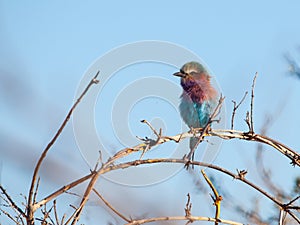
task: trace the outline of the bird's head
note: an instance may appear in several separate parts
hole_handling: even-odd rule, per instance
[[[181,77],[183,79],[189,78],[190,76],[196,78],[201,74],[206,74],[207,76],[207,73],[205,69],[200,63],[192,61],[185,64],[181,67],[180,71],[173,74],[175,76]]]
[[[217,91],[214,89],[210,82],[210,77],[207,71],[206,70],[200,63],[192,61],[185,64],[181,67],[180,71],[173,74],[175,76],[181,77],[181,82],[180,82],[183,89],[183,95],[181,96],[186,96],[184,97],[188,98],[194,102],[200,103],[204,101],[209,101],[215,99],[217,95]]]
[[[200,63],[192,61],[187,63],[182,66],[179,72],[172,74],[175,76],[181,77],[181,85],[184,91],[189,94],[196,93],[201,93],[203,94],[202,99],[204,95],[205,96],[209,93],[215,93],[215,92],[210,83],[210,77],[207,71],[206,70]]]

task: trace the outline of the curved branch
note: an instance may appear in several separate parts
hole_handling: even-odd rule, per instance
[[[118,152],[107,161],[102,167],[85,177],[84,180],[91,179],[80,205],[77,210],[72,224],[75,224],[78,219],[85,204],[100,174],[102,174],[120,168],[126,168],[130,166],[136,166],[140,164],[151,163],[173,162],[174,163],[189,163],[191,164],[209,167],[220,171],[236,179],[241,180],[254,188],[276,203],[276,204],[281,206],[282,204],[269,194],[245,179],[244,176],[236,175],[220,167],[199,162],[189,162],[185,159],[156,159],[144,161],[142,160],[138,160],[131,162],[122,164],[112,165],[115,160],[125,157],[135,152],[144,152],[146,148],[149,151],[152,147],[171,141],[179,142],[184,139],[195,135],[195,131],[199,132],[196,135],[203,135],[201,128],[193,130],[193,133],[188,132],[179,134],[174,136],[159,136],[157,140],[147,139],[145,142],[131,148],[126,148]],[[248,141],[254,141],[266,144],[271,146],[290,159],[294,165],[300,166],[300,158],[299,154],[283,144],[268,137],[261,135],[252,133],[233,130],[210,130],[205,133],[205,136],[215,136],[224,139],[232,139],[236,138]],[[41,203],[47,202],[65,191],[66,185],[40,202],[34,205],[35,210],[41,206]],[[79,179],[66,188],[71,188],[81,183]]]
[[[94,188],[93,189],[93,190],[99,198],[103,201],[105,205],[109,208],[116,214],[121,218],[127,222],[130,222],[130,219],[127,218],[113,207],[109,202],[105,200],[103,196]]]
[[[225,224],[236,225],[244,225],[241,223],[237,222],[228,220],[218,219],[218,221],[216,221],[216,219],[208,217],[194,216],[173,216],[169,217],[160,217],[137,220],[134,220],[129,223],[125,224],[126,225],[138,225],[152,222],[163,221],[172,221],[170,220],[176,221],[181,220],[190,222],[199,221],[218,222]]]
[[[239,180],[253,188],[259,192],[264,195],[279,206],[283,206],[283,204],[274,197],[250,181],[245,178],[245,176],[241,176],[238,172],[238,174],[236,174],[219,166],[207,163],[196,161],[191,161],[190,164],[210,168],[221,172],[233,178],[234,179]],[[111,166],[103,169],[102,174],[104,174],[110,171],[121,169],[125,169],[134,166],[136,166],[144,164],[167,163],[175,163],[186,164],[188,161],[188,159],[165,158],[160,158],[162,159],[155,159],[137,160],[118,164],[114,165]]]
[[[78,185],[89,179],[93,176],[93,173],[91,173],[76,180],[66,185],[65,185],[59,189],[47,196],[43,199],[40,201],[36,203],[32,206],[33,210],[35,211],[39,208],[46,204],[50,201],[52,200],[63,193],[64,193],[69,190]]]
[[[214,186],[212,182],[208,177],[202,168],[201,172],[203,176],[213,192],[215,197],[214,198],[211,194],[211,196],[214,202],[215,207],[216,205],[215,218],[216,220],[215,225],[218,225],[220,215],[221,207],[221,201],[223,200],[222,196],[220,196],[217,190]]]
[[[250,132],[245,132],[236,130],[224,129],[212,129],[203,134],[203,128],[197,128],[193,130],[193,133],[189,132],[178,134],[174,136],[160,136],[159,140],[155,141],[148,138],[148,143],[143,143],[132,148],[127,148],[122,150],[113,157],[119,158],[128,155],[128,151],[134,152],[143,151],[147,146],[147,150],[149,150],[153,147],[170,141],[174,141],[177,143],[186,138],[204,136],[213,136],[221,138],[226,140],[233,139],[238,139],[263,143],[272,147],[277,150],[282,154],[289,158],[291,160],[291,164],[295,166],[296,165],[300,167],[300,154],[283,144],[269,137],[262,135]]]
[[[73,105],[59,128],[54,136],[50,141],[42,153],[34,169],[28,196],[27,209],[27,224],[34,224],[33,217],[34,211],[33,207],[34,203],[33,199],[36,182],[38,174],[39,171],[43,161],[45,159],[48,152],[60,135],[68,122],[73,112],[84,96],[88,91],[90,87],[94,84],[96,84],[100,81],[97,78],[100,72],[99,70],[94,77],[91,80],[87,86],[79,97]]]
[[[295,165],[300,166],[300,154],[283,144],[273,139],[266,136],[249,132],[245,132],[233,130],[212,130],[206,135],[209,136],[215,136],[219,137],[223,139],[235,139],[235,138],[244,140],[248,141],[252,141],[256,142],[263,143],[272,147],[287,157],[292,161],[291,164]]]
[[[288,209],[283,208],[287,205],[283,203],[278,200],[270,194],[261,188],[245,178],[245,174],[239,174],[241,173],[236,174],[225,169],[221,167],[215,165],[202,162],[194,161],[190,161],[187,159],[176,159],[169,158],[165,159],[156,159],[138,160],[112,165],[103,169],[100,174],[103,174],[113,170],[129,168],[129,167],[136,166],[144,164],[167,163],[178,163],[185,164],[189,162],[190,164],[200,166],[207,167],[221,172],[237,180],[239,180],[246,184],[252,188],[259,192],[272,201],[284,210],[298,222],[300,221],[300,219]]]

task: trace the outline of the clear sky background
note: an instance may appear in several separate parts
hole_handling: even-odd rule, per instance
[[[300,17],[299,13],[300,2],[296,0],[287,2],[261,1],[242,2],[238,1],[154,1],[148,2],[136,1],[64,1],[52,1],[48,3],[29,1],[0,1],[0,142],[1,182],[14,197],[21,201],[20,193],[27,194],[32,171],[38,155],[53,135],[62,121],[72,103],[80,81],[91,64],[99,57],[116,47],[133,42],[147,40],[160,40],[174,43],[190,50],[201,57],[212,73],[226,98],[227,122],[229,122],[232,105],[231,100],[240,100],[246,91],[250,91],[254,73],[258,72],[255,96],[254,123],[257,132],[263,126],[266,115],[272,116],[274,120],[267,134],[296,150],[300,148],[298,129],[300,123],[299,112],[300,80],[288,74],[288,65],[284,58],[287,53],[299,58],[300,31],[299,26]],[[101,192],[113,203],[122,208],[122,202],[132,202],[131,210],[124,206],[124,212],[129,215],[140,216],[146,212],[150,215],[182,215],[187,191],[193,193],[194,214],[213,215],[213,211],[209,204],[203,209],[203,201],[197,199],[200,195],[192,179],[184,170],[162,184],[135,188],[116,184],[102,179]],[[69,181],[89,172],[89,168],[82,158],[75,141],[71,124],[69,124],[49,155],[41,173],[42,181],[40,198]],[[249,178],[259,184],[263,184],[256,170],[255,159],[256,145],[238,141],[224,142],[215,163],[230,170],[241,169],[249,169]],[[98,101],[95,120],[101,130],[101,119],[97,118],[97,112],[115,98],[109,99],[110,93],[117,93],[123,89],[119,84],[127,85],[137,79],[141,72],[144,76],[161,76],[178,85],[180,80],[170,75],[177,69],[163,65],[151,67],[149,64],[135,68],[124,69],[124,74],[132,74],[132,79],[118,78],[119,71],[103,92],[107,97],[103,104]],[[168,113],[156,112],[152,101],[149,99],[132,110],[128,121],[135,135],[144,136],[149,135],[148,130],[137,122],[145,115],[150,121],[159,116],[165,121],[165,126],[180,119],[174,110],[160,102],[160,107]],[[266,167],[271,169],[274,183],[287,191],[292,188],[293,180],[298,173],[298,168],[291,168],[288,160],[272,149],[264,152]],[[253,200],[255,191],[246,191],[247,187],[224,177],[219,177],[221,185],[224,190],[245,191],[247,200]],[[244,119],[249,106],[249,96],[237,113],[235,127],[241,130],[247,129]],[[85,214],[83,220],[87,224],[93,220],[94,213],[100,211],[104,214],[106,220],[113,221],[109,211],[100,209],[101,203],[90,204],[90,215]],[[113,133],[103,131],[107,142],[115,152],[123,145],[114,141]],[[230,208],[224,212],[224,218],[247,222],[235,214],[229,199],[226,205]],[[272,208],[268,208],[266,217],[272,213]],[[108,112],[101,117],[105,122],[105,115],[110,120]],[[155,157],[155,150],[150,153],[149,157]],[[173,135],[178,131],[166,130]],[[206,193],[206,203],[210,201]],[[1,222],[6,221],[1,214]],[[160,209],[157,205],[165,206]]]

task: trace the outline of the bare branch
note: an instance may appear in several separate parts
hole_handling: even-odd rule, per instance
[[[233,130],[236,111],[246,98],[247,91],[238,104],[234,101],[232,101],[234,105],[231,120],[231,130],[213,130],[210,126],[220,111],[224,98],[221,96],[218,104],[208,121],[207,125],[203,128],[197,128],[190,132],[180,134],[173,136],[162,136],[162,129],[156,131],[152,125],[146,120],[141,121],[149,126],[157,138],[152,139],[148,138],[140,139],[144,142],[131,148],[126,148],[119,151],[105,162],[102,162],[101,152],[98,160],[94,169],[91,173],[64,186],[59,189],[38,202],[36,202],[40,179],[38,176],[40,168],[48,152],[62,132],[70,118],[74,110],[92,85],[98,83],[97,77],[99,72],[97,73],[71,108],[66,117],[54,136],[43,151],[34,169],[26,207],[26,211],[23,212],[12,200],[6,192],[4,188],[0,185],[1,190],[13,209],[20,214],[17,218],[18,223],[20,215],[27,219],[27,225],[34,225],[34,214],[39,207],[45,207],[42,211],[44,217],[40,219],[43,223],[49,221],[54,224],[49,215],[53,207],[56,223],[59,224],[55,199],[51,210],[46,210],[46,203],[50,201],[85,181],[90,180],[83,195],[79,206],[72,206],[75,210],[73,214],[65,223],[75,225],[80,218],[82,211],[86,204],[92,191],[116,214],[129,224],[141,224],[155,221],[174,220],[184,220],[188,224],[196,220],[213,222],[217,225],[218,223],[235,224],[242,224],[232,221],[220,219],[220,210],[222,198],[204,171],[201,171],[206,181],[209,185],[214,194],[213,200],[216,207],[215,218],[205,217],[196,217],[191,215],[191,205],[189,193],[185,211],[185,216],[163,217],[153,218],[138,220],[132,220],[123,215],[119,212],[108,202],[103,197],[94,187],[100,175],[107,173],[113,170],[123,169],[144,164],[167,163],[180,163],[186,165],[190,165],[208,167],[226,174],[234,179],[239,180],[260,193],[278,205],[281,211],[280,218],[281,223],[283,224],[285,215],[288,214],[299,223],[299,218],[294,214],[300,207],[293,204],[300,196],[285,204],[280,200],[245,178],[247,171],[243,170],[238,170],[234,173],[216,165],[193,161],[193,156],[198,145],[203,141],[204,137],[211,136],[215,136],[226,140],[233,139],[238,139],[263,143],[272,147],[291,160],[293,165],[300,166],[300,154],[277,141],[266,136],[254,133],[253,117],[254,99],[254,92],[257,76],[256,72],[252,86],[250,110],[247,114],[246,121],[250,130],[247,132]],[[155,146],[171,141],[178,142],[189,137],[198,137],[198,141],[195,147],[191,149],[187,156],[182,159],[155,159],[141,160],[142,156],[149,150]],[[116,164],[116,160],[127,156],[135,152],[142,152],[141,157],[139,160]],[[63,224],[65,218],[65,214],[60,222]]]
[[[292,162],[290,163],[294,165],[300,166],[300,154],[283,144],[273,139],[263,135],[252,133],[234,130],[216,129],[215,130],[211,129],[205,133],[203,128],[194,129],[194,134],[189,132],[178,134],[174,136],[161,136],[158,142],[154,141],[154,140],[143,143],[131,148],[126,148],[120,151],[111,158],[112,162],[118,158],[124,157],[134,152],[143,151],[147,146],[149,150],[154,146],[162,144],[166,142],[173,141],[178,142],[178,140],[181,141],[186,138],[194,137],[194,136],[198,137],[203,136],[213,136],[221,138],[226,140],[233,139],[238,139],[262,143],[270,146],[277,150],[282,154],[289,158]]]
[[[105,200],[101,194],[94,188],[93,189],[93,190],[100,199],[104,202],[107,207],[108,207],[116,214],[120,217],[127,222],[130,222],[131,220],[127,218],[122,214],[115,209],[109,202]]]
[[[201,172],[206,181],[210,187],[214,194],[214,198],[213,196],[212,198],[214,202],[215,207],[216,205],[215,218],[215,225],[218,225],[219,220],[220,216],[221,206],[221,201],[223,200],[222,196],[219,195],[218,192],[211,181],[207,176],[203,169],[202,168]]]
[[[206,125],[202,130],[201,128],[201,133],[196,144],[193,149],[191,149],[187,157],[189,160],[193,160],[194,153],[200,143],[202,142],[203,138],[210,128],[213,120],[218,114],[222,106],[223,100],[224,102],[225,97],[221,97],[223,96],[221,95],[217,106],[216,107],[213,112],[209,119],[208,123]],[[189,162],[186,166],[187,169],[189,165]],[[194,135],[194,128],[192,132]]]
[[[94,172],[95,171],[97,170],[100,163],[103,164],[102,155],[102,153],[99,149],[99,155],[98,159],[94,168]]]
[[[38,179],[34,193],[33,200],[33,204],[36,203],[36,197],[37,195],[40,182],[40,177],[38,177]]]
[[[240,131],[224,130],[213,130],[215,131],[210,131],[208,135],[215,136],[217,136],[224,139],[229,139],[236,138],[248,141],[251,141],[263,143],[268,145],[279,151],[281,153],[293,161],[290,164],[300,166],[300,157],[299,153],[296,152],[290,148],[279,142],[266,136],[260,135],[261,134],[249,133],[245,133]]]
[[[186,217],[190,217],[191,216],[191,212],[192,204],[190,201],[190,195],[188,192],[187,197],[187,201],[186,206],[184,210],[185,210],[185,215]]]
[[[240,174],[235,174],[221,167],[215,165],[202,162],[194,161],[189,161],[190,164],[199,166],[211,168],[218,171],[222,172],[222,173],[232,177],[233,178],[241,181],[262,194],[263,195],[269,199],[277,205],[282,208],[284,208],[285,204],[281,202],[273,196],[264,190],[247,179],[246,180],[245,176],[240,176]],[[103,174],[113,170],[129,168],[128,167],[136,166],[144,164],[165,163],[180,163],[185,164],[190,160],[186,159],[173,159],[167,158],[169,159],[155,159],[141,160],[137,160],[129,162],[121,163],[116,165],[112,165],[109,167],[103,168],[103,171],[100,172],[103,173]],[[295,215],[288,209],[284,210],[289,214],[298,222],[299,218]]]
[[[153,126],[146,120],[145,119],[140,121],[142,122],[140,123],[144,123],[148,125],[149,127],[157,137],[158,138],[162,135],[158,133],[157,132]]]
[[[132,148],[127,148],[120,151],[110,158],[107,163],[103,164],[102,167],[98,171],[88,175],[68,185],[63,187],[35,205],[37,208],[69,189],[88,179],[93,178],[90,182],[89,187],[86,191],[82,201],[81,205],[84,205],[87,200],[90,191],[94,185],[100,174],[107,172],[106,170],[111,167],[112,163],[117,159],[128,155],[134,152],[140,151],[144,151],[146,148],[150,149],[154,146],[170,141],[182,140],[182,139],[193,136],[191,133],[183,133],[172,137],[164,136],[160,137],[158,142],[154,141],[140,144]],[[225,139],[229,139],[236,138],[245,140],[250,141],[255,141],[267,144],[273,147],[278,150],[283,154],[292,159],[295,165],[300,165],[299,154],[290,149],[282,144],[274,140],[267,137],[256,134],[245,133],[240,131],[224,130],[211,130],[204,135],[211,136],[216,136]],[[82,210],[82,207],[77,207],[79,212]],[[198,129],[199,131],[203,131],[202,129]],[[187,163],[189,161],[184,161]],[[138,163],[137,161],[134,163]]]
[[[11,214],[4,210],[0,208],[0,212],[1,212],[5,215],[17,225],[21,225],[20,222],[15,219]]]
[[[95,185],[100,175],[104,173],[105,172],[107,168],[111,168],[116,160],[126,156],[134,152],[140,151],[144,151],[148,148],[149,149],[154,146],[159,144],[159,140],[158,142],[154,141],[155,142],[151,141],[149,142],[143,143],[136,146],[132,148],[126,148],[116,153],[115,155],[108,159],[109,160],[100,167],[97,171],[93,171],[92,174],[91,179],[86,189],[81,201],[80,205],[76,210],[72,216],[67,220],[66,224],[70,222],[71,218],[72,220],[72,225],[75,225],[79,219],[82,211],[85,205],[88,200],[89,196]]]
[[[16,210],[23,218],[27,218],[26,217],[25,211],[24,213],[23,210],[17,206],[15,202],[14,202],[10,196],[2,186],[1,184],[0,187],[0,188],[2,192],[8,201],[12,208]]]
[[[279,220],[279,225],[283,225],[283,221],[284,219],[283,214],[284,216],[284,211],[280,209]]]
[[[46,156],[49,150],[56,141],[62,132],[64,128],[68,122],[74,110],[80,102],[85,95],[89,89],[93,84],[97,84],[99,82],[97,78],[100,72],[99,70],[89,83],[80,96],[73,105],[69,111],[66,117],[63,122],[54,136],[48,144],[41,155],[34,169],[34,171],[28,196],[27,211],[27,221],[28,225],[30,224],[34,224],[33,218],[34,210],[32,206],[34,205],[33,198],[34,190],[38,173],[42,163]]]
[[[147,138],[139,138],[139,139],[144,141],[147,145],[145,149],[143,150],[141,155],[140,158],[141,159],[144,155],[150,148],[150,146],[156,146],[159,141],[162,135],[162,129],[160,128],[158,133],[153,126],[146,120],[141,120],[141,122],[147,124],[155,135],[156,135],[157,139],[155,140],[150,139],[146,137]]]
[[[292,204],[300,198],[300,196],[297,196],[297,197],[293,199],[289,202],[286,204],[284,205],[289,208],[290,208]]]
[[[189,222],[190,221],[201,221],[216,222],[216,220],[215,219],[210,217],[192,216],[187,217],[185,216],[170,216],[166,217],[160,217],[137,220],[134,220],[129,223],[125,224],[126,225],[137,225],[154,222],[161,221],[185,221],[185,220]],[[243,225],[243,224],[238,222],[227,220],[219,219],[219,222],[224,224],[237,225]]]
[[[89,174],[76,180],[72,182],[71,183],[64,186],[59,189],[46,197],[42,200],[36,203],[32,206],[35,212],[38,208],[39,208],[63,193],[64,193],[68,190],[80,184],[89,179],[93,176],[93,174]]]
[[[252,86],[251,97],[250,112],[250,117],[249,115],[250,121],[250,131],[248,132],[254,133],[253,117],[254,100],[254,90],[256,82],[256,79],[258,74],[256,71],[253,81]]]
[[[53,201],[53,206],[54,214],[56,222],[57,225],[60,225],[59,221],[58,216],[56,205],[56,200]]]
[[[237,110],[245,99],[248,93],[247,91],[246,91],[243,97],[238,104],[233,100],[232,99],[233,105],[233,110],[231,120],[231,130],[235,129],[234,128],[234,118]]]

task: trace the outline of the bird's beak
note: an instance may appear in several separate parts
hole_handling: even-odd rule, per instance
[[[185,74],[180,72],[177,72],[173,74],[174,76],[183,77],[185,76]]]

